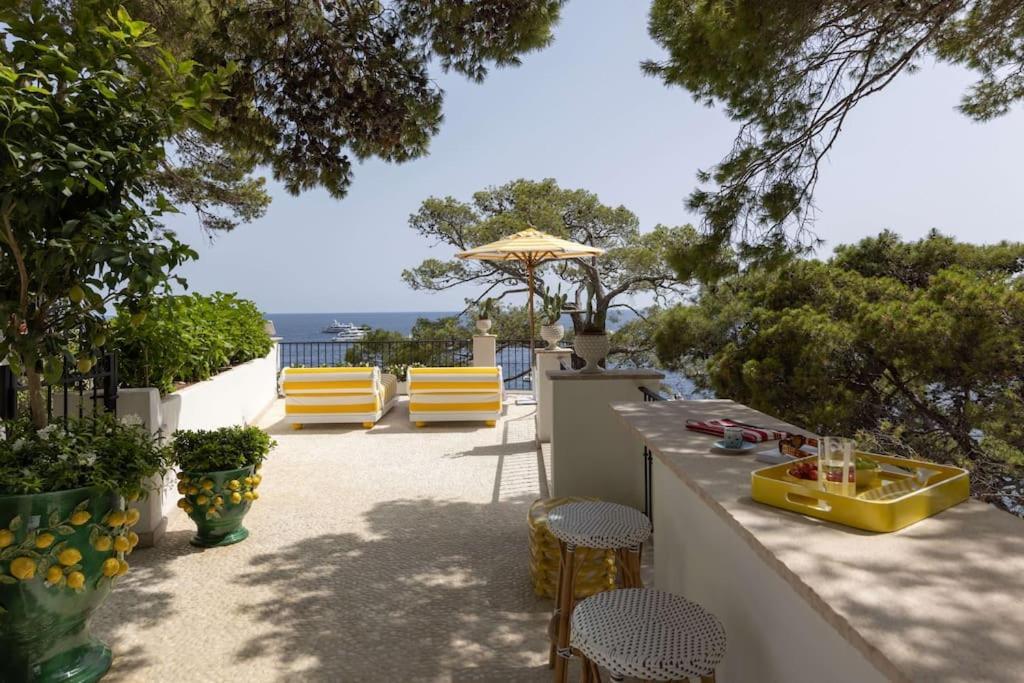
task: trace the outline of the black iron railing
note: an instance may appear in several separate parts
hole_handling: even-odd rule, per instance
[[[645,443],[643,449],[644,491],[644,513],[650,521],[653,529],[653,455],[651,451]],[[662,401],[666,399],[661,394],[644,386],[639,387],[644,402]]]
[[[322,367],[376,365],[384,371],[402,375],[408,365],[447,367],[469,366],[473,364],[471,340],[390,340],[383,341],[281,341],[279,347],[279,367]],[[499,340],[496,350],[497,364],[502,366],[506,389],[529,389],[531,385],[529,344],[528,340]],[[538,342],[536,348],[542,348],[544,342]]]
[[[45,383],[45,402],[48,420],[52,420],[55,415],[65,420],[69,417],[82,417],[103,411],[115,413],[117,404],[118,366],[116,354],[106,353],[101,356],[93,367],[85,374],[72,367],[66,367],[60,379],[54,383]],[[16,377],[8,365],[2,365],[0,369],[0,419],[13,419],[28,413],[28,397],[23,379]]]

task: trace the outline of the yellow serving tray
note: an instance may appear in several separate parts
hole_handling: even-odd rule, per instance
[[[787,472],[797,463],[816,460],[816,456],[794,460],[788,463],[766,467],[751,473],[751,490],[753,499],[762,503],[859,529],[876,532],[892,532],[915,523],[969,498],[969,477],[966,470],[956,467],[869,453],[857,452],[857,456],[878,462],[882,467],[875,482],[866,487],[858,487],[856,496],[846,496],[818,489],[818,482],[795,478]]]

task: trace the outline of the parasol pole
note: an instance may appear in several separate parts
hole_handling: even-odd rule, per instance
[[[535,367],[534,350],[534,262],[532,258],[528,258],[526,263],[528,274],[528,304],[529,326],[529,338],[530,360],[531,368]]]

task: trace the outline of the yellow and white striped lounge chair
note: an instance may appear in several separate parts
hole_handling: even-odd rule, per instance
[[[397,403],[397,380],[395,376],[381,373],[378,367],[347,367],[293,368],[287,367],[282,370],[280,382],[285,398],[285,420],[298,430],[303,424],[322,423],[361,423],[363,427],[370,428]]]
[[[501,415],[504,389],[501,367],[475,367],[417,368],[409,367],[408,374],[409,411],[411,421],[419,427],[429,422],[452,421],[483,421],[492,427]]]

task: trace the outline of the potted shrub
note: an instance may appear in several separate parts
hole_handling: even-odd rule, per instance
[[[488,333],[492,326],[492,322],[491,317],[494,312],[495,303],[492,298],[486,298],[480,303],[477,314],[476,327],[482,334]]]
[[[555,293],[545,292],[542,296],[542,317],[543,323],[540,329],[540,336],[548,345],[548,349],[557,349],[559,341],[564,337],[565,331],[561,321],[562,314],[567,305],[568,297],[561,290],[561,284]]]
[[[175,464],[180,468],[178,490],[184,496],[177,503],[197,525],[197,533],[190,541],[193,545],[204,547],[228,545],[244,540],[250,532],[241,524],[253,502],[259,498],[258,488],[261,481],[260,468],[265,457],[276,444],[266,433],[254,426],[234,426],[210,430],[182,430],[175,434],[172,449]]]
[[[139,541],[131,528],[140,518],[137,510],[125,508],[125,500],[135,500],[143,493],[140,482],[165,473],[170,453],[139,425],[120,421],[107,415],[51,424],[39,430],[28,419],[4,422],[0,439],[0,653],[0,681],[93,681],[101,677],[111,665],[111,650],[88,633],[90,616],[100,606],[119,577],[129,571],[126,557]]]
[[[593,303],[593,293],[588,289],[588,299],[582,326],[579,332],[574,337],[573,346],[575,353],[587,363],[581,370],[582,373],[603,373],[604,369],[600,364],[608,355],[610,348],[610,343],[605,327],[606,323],[605,314],[596,312]]]

